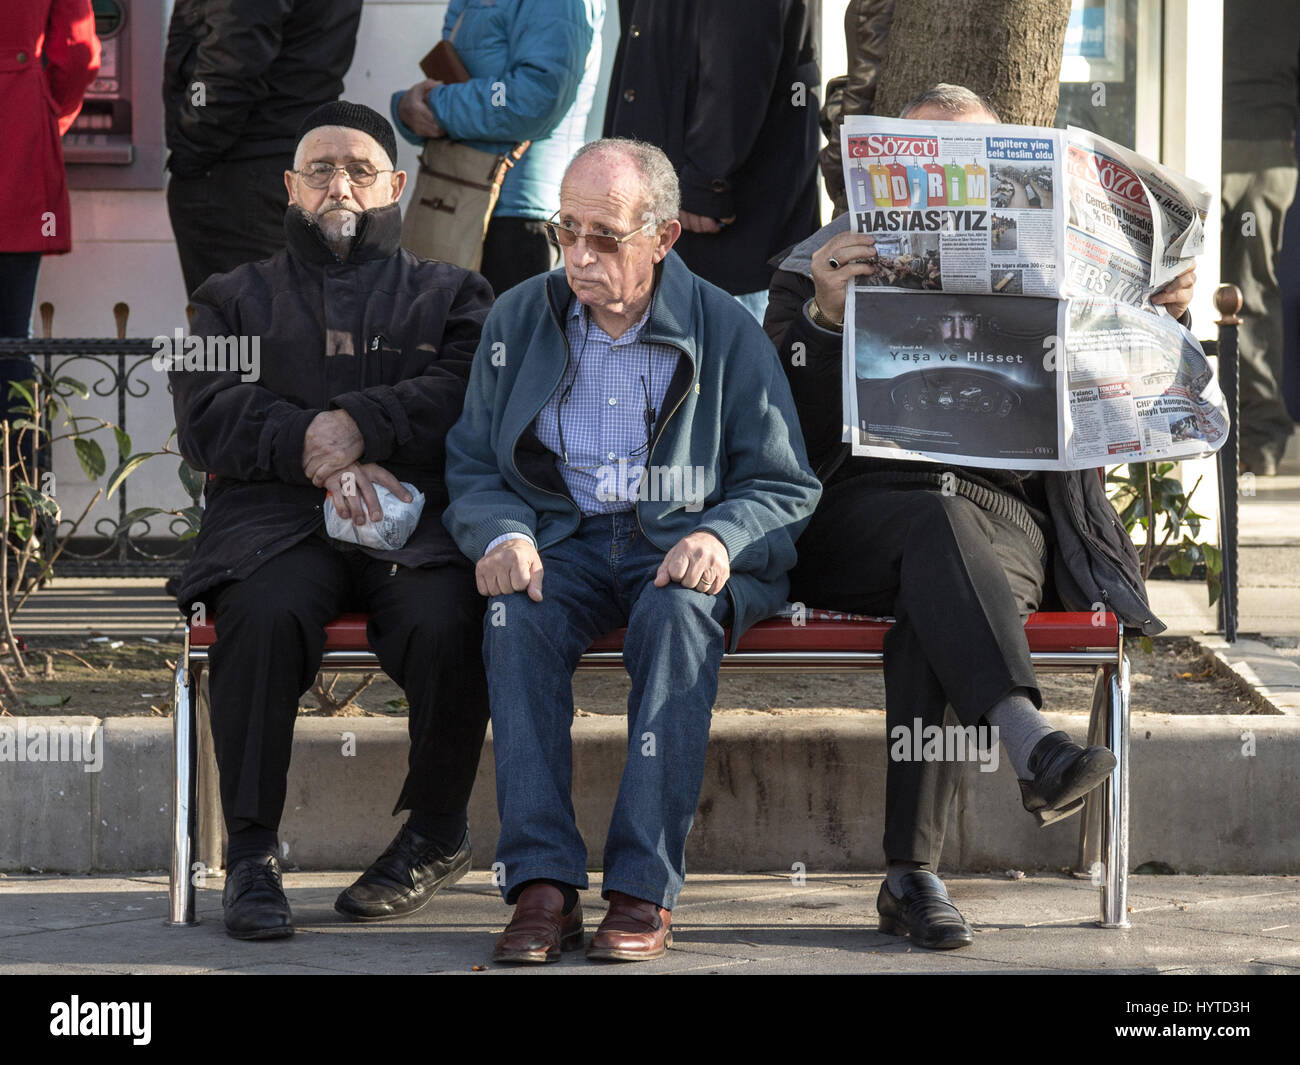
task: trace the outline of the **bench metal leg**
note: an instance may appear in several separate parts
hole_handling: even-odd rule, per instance
[[[1122,655],[1119,666],[1106,668],[1108,688],[1107,744],[1116,758],[1116,768],[1102,788],[1102,841],[1101,926],[1105,928],[1128,928],[1127,894],[1129,823],[1129,696],[1130,690],[1129,663],[1126,655]]]
[[[1074,876],[1091,879],[1095,886],[1101,886],[1102,814],[1102,792],[1096,790],[1086,797],[1080,825],[1078,858],[1074,870]],[[1109,717],[1108,713],[1110,670],[1103,667],[1095,670],[1093,695],[1086,746],[1107,744],[1106,725]]]
[[[1109,665],[1097,670],[1087,745],[1106,745],[1116,757],[1116,768],[1107,782],[1087,797],[1082,816],[1076,874],[1089,877],[1100,890],[1100,925],[1107,928],[1129,928],[1127,916],[1127,888],[1129,805],[1129,665],[1127,656],[1122,656],[1120,666]]]
[[[189,641],[188,632],[176,666],[174,688],[174,750],[172,816],[173,825],[169,893],[169,916],[165,924],[170,927],[182,927],[197,924],[195,909],[196,891],[191,875],[197,832],[197,750],[196,705],[197,687],[189,662]]]

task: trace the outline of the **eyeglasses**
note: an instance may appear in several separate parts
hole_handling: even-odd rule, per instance
[[[380,173],[391,173],[393,170],[378,170],[366,162],[350,162],[342,167],[323,162],[314,163],[296,172],[308,187],[316,189],[324,189],[329,187],[338,171],[343,171],[352,187],[369,187],[374,183]]]
[[[581,233],[576,229],[558,222],[553,218],[544,224],[560,246],[565,247],[575,246],[579,237],[585,238],[589,247],[596,253],[608,254],[617,252],[620,246],[657,223],[652,219],[634,231],[620,237],[605,234]]]

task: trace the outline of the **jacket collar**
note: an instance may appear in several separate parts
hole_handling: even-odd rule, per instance
[[[668,344],[685,352],[695,362],[699,361],[695,337],[690,325],[694,300],[694,276],[674,250],[656,267],[656,280],[648,319],[639,336],[640,341]],[[555,319],[563,332],[566,313],[574,297],[562,265],[547,275],[547,295]]]
[[[849,216],[847,212],[836,217],[832,221],[792,248],[783,257],[779,256],[769,263],[781,270],[801,275],[811,279],[812,275],[811,266],[811,256],[834,236],[849,229]]]
[[[399,203],[364,211],[359,217],[356,234],[347,264],[355,264],[389,258],[399,250],[402,223]],[[313,215],[300,206],[291,204],[286,211],[284,223],[288,249],[296,259],[309,264],[323,266],[343,263],[331,249]]]

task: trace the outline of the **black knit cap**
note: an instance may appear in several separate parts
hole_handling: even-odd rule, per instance
[[[319,127],[336,126],[356,129],[373,137],[387,153],[391,164],[396,166],[397,156],[396,137],[391,123],[383,116],[367,106],[343,100],[338,100],[320,106],[308,115],[298,130],[297,139],[299,143],[311,131]]]

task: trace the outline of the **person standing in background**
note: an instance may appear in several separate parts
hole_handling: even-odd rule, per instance
[[[559,201],[559,183],[566,165],[583,140],[600,68],[600,27],[604,18],[605,0],[498,0],[490,4],[461,0],[450,0],[441,38],[450,39],[471,77],[454,85],[426,79],[392,97],[392,115],[398,131],[410,143],[422,144],[424,139],[447,137],[488,153],[510,152],[521,141],[532,141],[520,159],[506,174],[484,240],[481,272],[498,295],[529,277],[554,269],[559,255],[545,228]]]
[[[95,34],[91,0],[18,0],[5,6],[6,16],[0,24],[0,110],[5,116],[5,149],[0,160],[0,336],[27,338],[41,256],[71,251],[70,207],[61,141],[80,111],[84,94],[100,67],[100,43]],[[0,360],[4,401],[8,410],[8,381],[32,379],[27,359]]]
[[[693,272],[736,296],[762,322],[772,270],[767,259],[820,228],[816,181],[819,73],[817,46],[819,4],[813,0],[620,0],[621,31],[605,116],[605,135],[638,139],[662,147],[680,175],[682,235],[676,250]]]
[[[0,21],[0,111],[4,116],[4,151],[0,156],[0,331],[3,337],[28,337],[41,256],[71,251],[71,212],[61,140],[81,110],[83,96],[100,67],[100,43],[95,33],[91,0],[16,0],[5,5],[5,18]],[[15,419],[27,401],[10,395],[11,382],[31,382],[36,375],[30,357],[0,358],[0,407],[6,420]],[[12,438],[7,461],[16,466],[20,454],[29,477],[35,478],[35,438],[30,433]]]
[[[1260,476],[1274,476],[1295,425],[1282,398],[1284,327],[1276,271],[1285,218],[1298,186],[1295,132],[1300,114],[1300,9],[1293,0],[1240,0],[1224,7],[1222,187],[1223,202],[1221,258],[1222,280],[1238,285],[1243,295],[1243,318],[1239,331],[1240,396],[1240,452],[1242,469]]]
[[[826,99],[820,115],[821,128],[827,140],[818,158],[827,194],[832,202],[834,217],[849,210],[842,167],[840,130],[845,116],[873,114],[875,94],[893,15],[894,0],[849,0],[844,19],[848,73],[831,79],[826,86]]]
[[[210,275],[229,272],[239,265],[268,258],[285,246],[284,219],[287,206],[284,173],[291,170],[299,125],[315,108],[338,99],[352,59],[363,0],[176,0],[170,25],[164,67],[165,126],[171,176],[167,191],[168,208],[188,296]]]

